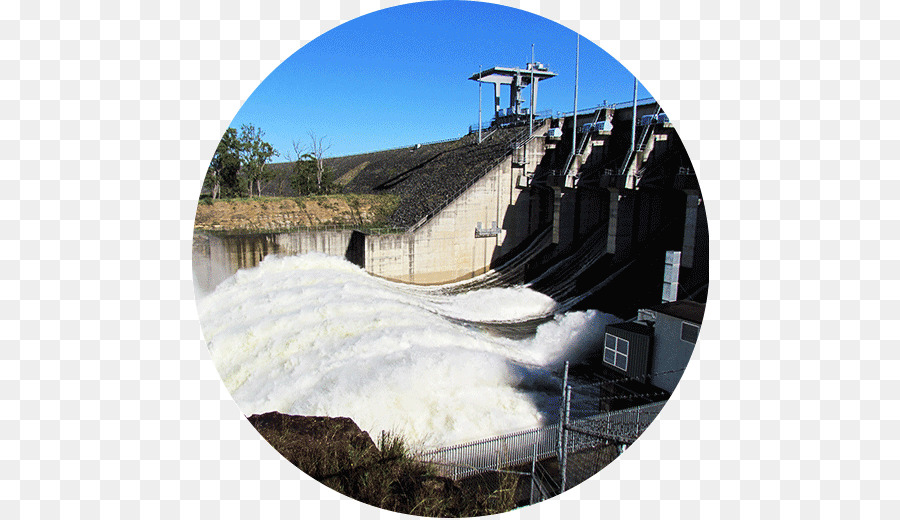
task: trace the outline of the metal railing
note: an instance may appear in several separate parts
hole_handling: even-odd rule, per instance
[[[274,235],[307,232],[313,233],[326,232],[335,232],[358,231],[368,234],[404,233],[409,228],[389,226],[367,226],[349,222],[337,224],[296,225],[282,226],[237,228],[222,229],[208,228],[199,228],[194,231],[204,234],[217,236],[240,235]]]
[[[556,495],[560,486],[560,483],[554,476],[535,460],[532,465],[531,478],[531,490],[529,503],[532,504],[548,499]]]
[[[435,465],[439,474],[457,480],[489,471],[494,471],[531,462],[535,459],[542,460],[557,454],[558,424],[545,426],[437,449],[423,453],[420,457],[423,461]]]
[[[546,109],[535,112],[533,116],[535,122],[541,119],[545,119],[554,115],[554,111],[551,109]],[[494,123],[492,118],[492,120],[486,122],[482,122],[480,126],[482,130],[490,128]],[[479,123],[474,123],[469,126],[469,133],[477,132],[479,129]],[[519,114],[527,118],[529,114]]]
[[[645,125],[643,132],[638,142],[639,143],[632,143],[629,152],[625,161],[623,162],[620,175],[624,175],[630,167],[633,160],[635,160],[639,152],[643,152],[645,150],[647,143],[647,139],[651,133],[651,131],[655,124],[655,122]],[[661,107],[657,107],[656,115],[658,116],[661,110]]]
[[[356,230],[361,231],[369,231],[373,229],[379,229],[386,228],[383,226],[379,226],[371,228],[355,223],[347,222],[349,223],[302,226],[296,226],[291,228],[288,232],[303,232],[307,231],[312,232],[327,232],[350,231]]]
[[[565,166],[561,173],[564,175],[569,175],[571,166],[577,156],[583,155],[590,133],[591,132],[582,132],[582,136],[574,154],[570,153]],[[594,119],[591,124],[592,125],[596,124],[599,120],[601,113],[601,109],[596,110]]]
[[[457,141],[466,136],[458,136],[440,140],[419,143],[415,143],[410,145],[398,146],[390,148],[381,149],[363,152],[327,159],[326,161],[339,158],[352,157],[377,153],[407,149],[416,149],[417,145],[419,147],[445,143],[450,142]]]
[[[272,235],[292,233],[305,231],[316,232],[326,232],[349,231],[356,229],[364,229],[356,224],[350,223],[334,224],[300,225],[294,224],[282,226],[273,225],[253,227],[237,228],[231,227],[226,229],[206,228],[198,228],[194,231],[217,236],[240,235]]]
[[[617,411],[610,412],[582,419],[571,421],[567,427],[584,434],[608,441],[613,441],[623,444],[632,444],[652,422],[660,412],[666,402],[662,401]],[[578,446],[572,445],[568,451],[576,451],[582,448],[591,446]]]
[[[623,102],[614,103],[608,106],[609,108],[616,109],[629,108],[635,105],[635,101],[627,101]],[[640,106],[646,105],[653,104],[657,102],[653,97],[645,97],[637,100],[637,105]]]
[[[578,116],[587,115],[604,108],[617,109],[631,108],[636,103],[632,101],[623,102],[602,104],[578,110]],[[637,105],[641,106],[650,105],[658,102],[653,97],[648,97],[637,100]],[[574,113],[574,111],[562,112],[557,111],[555,117],[559,118],[566,117],[571,117]]]
[[[553,424],[427,451],[420,455],[421,460],[434,465],[439,474],[454,479],[461,479],[489,471],[495,471],[544,459],[559,456],[559,444],[560,424]],[[612,443],[630,444],[644,431],[660,412],[665,402],[659,402],[570,421],[562,426],[566,429],[583,434],[569,439],[566,446],[566,453],[573,453]]]

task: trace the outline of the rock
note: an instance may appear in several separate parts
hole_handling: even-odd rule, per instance
[[[353,467],[361,457],[377,457],[379,453],[378,449],[368,433],[360,429],[352,419],[344,417],[336,418],[286,415],[278,412],[269,412],[264,414],[249,416],[248,420],[267,441],[286,459],[311,476],[318,479],[329,476],[339,468]]]

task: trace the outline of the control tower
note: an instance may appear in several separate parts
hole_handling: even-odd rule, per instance
[[[515,121],[528,114],[529,110],[533,113],[537,100],[537,87],[539,81],[553,77],[558,74],[552,72],[543,64],[537,62],[527,63],[526,69],[503,67],[493,67],[480,72],[473,75],[468,79],[484,83],[493,83],[494,87],[495,122],[504,123]],[[509,85],[509,108],[501,109],[501,85]],[[530,106],[526,108],[522,106],[523,101],[522,90],[532,84]]]

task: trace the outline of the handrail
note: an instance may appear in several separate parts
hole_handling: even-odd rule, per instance
[[[546,109],[534,113],[533,116],[535,120],[541,119],[545,119],[549,117],[553,116],[553,109]],[[481,123],[481,129],[483,130],[489,128],[493,125],[493,120]],[[469,126],[469,133],[476,132],[479,128],[479,123],[474,123]],[[523,116],[527,116],[529,114],[523,114]]]
[[[570,154],[568,158],[564,169],[563,170],[563,175],[569,175],[569,170],[576,156],[583,154],[590,132],[582,132],[582,137],[575,154]],[[595,125],[598,121],[602,112],[602,109],[597,109],[594,120],[590,125]],[[576,134],[577,132],[577,128],[575,128]]]
[[[338,156],[326,158],[326,161],[341,158],[353,157],[363,155],[391,151],[413,148],[417,146],[425,146],[450,142],[459,140],[466,136],[459,136],[456,137],[433,141],[429,142],[417,143],[410,145],[400,146],[363,152],[347,155]]]
[[[597,110],[607,108],[616,110],[617,109],[629,108],[634,105],[634,101],[628,101],[624,102],[621,102],[609,104],[600,104],[593,107],[578,110],[578,115],[584,115],[592,113]],[[637,106],[643,106],[653,104],[658,102],[654,99],[656,98],[648,97],[637,100]],[[556,112],[556,117],[560,118],[563,117],[569,117],[573,115],[574,111],[570,111],[566,112]]]
[[[624,102],[620,102],[609,105],[609,108],[615,109],[628,108],[634,106],[635,102],[633,101],[626,101]],[[656,103],[657,101],[652,97],[645,97],[637,100],[637,105],[640,106]]]
[[[626,171],[630,166],[633,159],[637,157],[637,153],[643,150],[646,144],[645,142],[649,134],[652,127],[658,120],[655,116],[653,121],[647,124],[639,141],[640,145],[639,147],[632,143],[626,160],[623,164],[619,175],[624,175]],[[657,107],[656,117],[660,113],[661,107]]]

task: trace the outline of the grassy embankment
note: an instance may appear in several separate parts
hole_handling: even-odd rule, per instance
[[[326,460],[332,463],[321,466],[309,474],[324,484],[349,497],[385,509],[407,514],[434,517],[465,517],[489,515],[508,511],[516,507],[515,499],[518,477],[511,475],[503,475],[495,489],[486,489],[474,482],[469,485],[461,485],[449,479],[437,476],[431,467],[415,459],[407,448],[403,440],[394,436],[384,435],[380,438],[377,452],[355,452],[350,460],[342,461],[330,457]],[[325,461],[318,458],[311,462],[317,465]]]
[[[395,210],[400,200],[394,195],[333,194],[290,198],[286,197],[267,197],[213,200],[206,198],[200,200],[195,219],[195,229],[204,231],[237,232],[275,232],[293,230],[300,228],[333,227],[346,228],[373,229],[385,226],[390,216]]]
[[[285,458],[314,479],[347,496],[377,507],[407,514],[437,517],[463,517],[489,515],[511,510],[516,506],[517,489],[522,485],[516,475],[505,475],[498,479],[473,479],[459,483],[447,478],[436,475],[432,467],[416,459],[401,438],[383,432],[377,445],[348,418],[335,418],[291,416],[274,413],[250,416],[250,421],[263,437]]]

